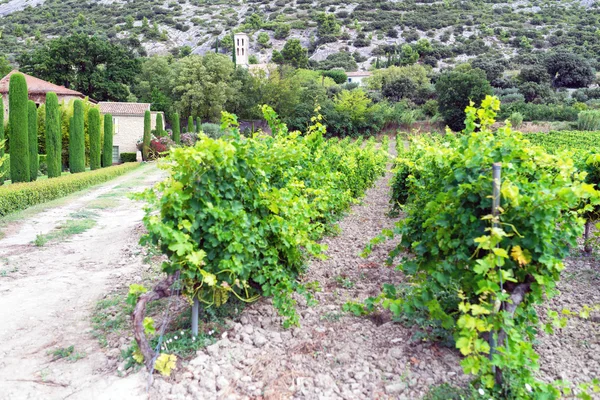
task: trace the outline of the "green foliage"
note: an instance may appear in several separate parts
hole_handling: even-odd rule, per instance
[[[157,137],[162,137],[166,134],[164,130],[163,115],[160,113],[159,112],[156,116],[156,126],[155,128]]]
[[[299,39],[291,39],[286,42],[281,52],[273,51],[273,62],[280,64],[285,64],[290,65],[296,68],[306,68],[308,65],[308,58],[307,49],[302,47]]]
[[[595,110],[593,111],[583,111],[578,114],[577,125],[577,129],[584,131],[596,131],[600,130],[600,111]]]
[[[180,129],[180,118],[178,113],[174,113],[172,117],[172,125],[173,133],[172,137],[173,141],[177,144],[181,144]]]
[[[16,211],[23,210],[31,206],[47,202],[109,180],[137,168],[138,164],[124,164],[126,165],[112,167],[80,174],[67,175],[47,180],[41,180],[34,182],[13,184],[0,187],[0,217]]]
[[[102,161],[102,167],[107,167],[112,166],[113,162],[113,119],[111,114],[105,114],[104,117],[103,142]]]
[[[85,34],[74,34],[74,35],[56,38],[48,41],[31,52],[21,54],[18,60],[21,70],[26,73],[60,85],[67,83],[68,88],[80,91],[98,101],[126,101],[129,93],[128,87],[133,81],[140,68],[140,62],[131,51],[124,47],[99,37]]]
[[[148,153],[150,149],[151,133],[151,111],[145,111],[144,118],[144,129],[143,133],[142,154],[142,160],[147,162],[148,158]]]
[[[28,135],[29,157],[30,181],[34,181],[37,179],[39,167],[38,152],[38,132],[37,109],[35,102],[29,100],[27,105],[28,119]]]
[[[194,120],[192,116],[190,115],[188,118],[187,129],[187,133],[193,133],[194,131]]]
[[[46,146],[48,177],[53,178],[61,176],[62,170],[62,134],[58,98],[56,94],[50,91],[46,96],[46,100],[45,104],[46,108],[45,126]]]
[[[589,86],[595,80],[595,72],[584,58],[572,52],[560,51],[549,56],[546,60],[546,67],[548,72],[553,79],[553,84],[555,87],[580,88]]]
[[[513,127],[518,128],[520,127],[523,121],[523,116],[522,114],[518,112],[513,112],[515,113],[512,113],[509,119],[510,122]]]
[[[124,152],[120,154],[121,160],[123,163],[127,163],[136,162],[137,160],[137,153],[131,152],[132,153]]]
[[[376,300],[398,316],[424,312],[454,334],[457,347],[465,357],[461,363],[465,372],[476,376],[476,383],[494,398],[519,399],[557,398],[564,385],[547,383],[536,380],[539,358],[532,344],[540,324],[536,309],[544,300],[556,294],[556,284],[564,267],[563,261],[582,233],[583,215],[600,202],[600,192],[585,182],[586,173],[578,170],[571,159],[562,155],[550,155],[507,127],[491,131],[499,105],[498,99],[487,96],[480,109],[466,108],[466,128],[459,137],[448,133],[443,139],[414,138],[408,151],[401,154],[398,180],[404,179],[403,207],[406,217],[392,232],[386,231],[373,244],[393,235],[401,235],[401,243],[390,253],[391,257],[408,252],[398,267],[409,277],[414,293],[408,298],[396,297],[390,289]],[[491,166],[495,163],[502,164],[501,207],[498,216],[493,216],[490,209],[492,186]],[[481,335],[493,335],[497,347],[494,351]],[[502,379],[493,373],[492,367],[498,368]],[[553,329],[550,322],[544,326],[547,331]],[[441,139],[445,145],[435,145]]]
[[[324,77],[328,77],[333,79],[334,80],[336,84],[343,84],[347,82],[348,78],[348,77],[344,71],[338,69],[335,69],[331,70],[321,71],[321,73]]]
[[[70,126],[69,135],[69,169],[71,173],[79,173],[85,171],[85,140],[84,131],[85,127],[84,122],[84,115],[83,104],[81,100],[75,100],[73,104],[73,115]]]
[[[28,125],[28,90],[25,78],[21,73],[16,73],[10,76],[9,87],[9,123],[10,129],[9,133],[10,145],[10,164],[11,178],[13,182],[30,182],[29,149],[28,138],[29,134]]]
[[[201,125],[201,132],[203,133],[210,138],[215,139],[217,139],[223,136],[224,132],[221,128],[221,126],[217,124],[207,123],[205,123]]]
[[[0,96],[0,143],[3,143],[0,147],[0,159],[4,160],[5,152],[5,147],[4,145],[5,139],[4,108],[4,103],[3,96]],[[2,185],[6,179],[5,174],[0,173],[0,185]],[[3,165],[7,165],[5,160]]]
[[[101,136],[100,129],[101,131],[100,115],[100,111],[96,108],[91,108],[88,113],[88,127],[90,147],[90,169],[93,170],[101,168]]]
[[[323,235],[327,226],[334,221],[384,172],[387,156],[384,151],[376,149],[374,139],[366,143],[323,139],[325,130],[317,116],[305,136],[291,132],[279,121],[272,109],[265,107],[264,114],[273,131],[273,135],[259,134],[246,138],[239,133],[235,115],[224,114],[222,128],[230,131],[225,138],[213,139],[205,136],[192,147],[173,148],[168,159],[169,178],[144,194],[149,205],[144,221],[149,233],[142,239],[145,244],[158,245],[169,261],[162,267],[169,275],[181,270],[184,294],[198,297],[207,307],[223,305],[231,296],[247,302],[254,301],[259,295],[272,296],[274,305],[285,318],[286,326],[299,323],[291,293],[296,290],[304,291],[296,278],[303,269],[308,254],[319,255],[323,248],[314,241]]]
[[[479,69],[461,68],[457,68],[451,71],[443,73],[439,78],[435,85],[436,91],[438,95],[439,110],[446,123],[452,130],[457,131],[464,129],[465,109],[471,101],[478,103],[482,101],[486,95],[492,94],[492,89],[486,78],[485,72]]]

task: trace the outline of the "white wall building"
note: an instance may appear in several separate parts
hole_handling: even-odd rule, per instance
[[[234,41],[236,60],[236,64],[241,66],[248,67],[249,63],[249,36],[245,33],[236,33],[234,36]]]
[[[369,71],[358,71],[354,72],[345,72],[348,77],[348,83],[356,83],[360,86],[365,86],[367,82],[364,82],[364,80],[372,75],[373,74]]]

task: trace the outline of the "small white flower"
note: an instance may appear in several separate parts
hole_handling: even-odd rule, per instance
[[[184,335],[184,331],[182,331],[180,332],[182,336]]]
[[[532,392],[532,387],[527,383],[526,382],[525,387],[528,392]]]
[[[481,396],[485,395],[485,391],[481,388],[479,390],[480,395],[483,395]]]
[[[192,337],[192,341],[195,341],[195,337]]]
[[[174,336],[174,340],[178,340],[178,337],[176,336]]]

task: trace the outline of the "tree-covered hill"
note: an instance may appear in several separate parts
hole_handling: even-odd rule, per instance
[[[595,0],[518,0],[512,1],[478,0],[427,0],[383,1],[361,0],[350,2],[338,0],[254,0],[246,1],[224,0],[181,0],[171,1],[147,0],[0,0],[0,52],[13,61],[22,53],[37,47],[49,39],[74,33],[92,34],[129,46],[140,54],[191,53],[203,54],[214,49],[218,37],[219,51],[226,53],[232,44],[229,34],[233,31],[245,31],[252,36],[252,49],[258,63],[270,60],[274,49],[280,50],[288,38],[298,38],[309,51],[310,60],[321,61],[341,51],[351,54],[363,70],[380,60],[396,56],[403,57],[401,45],[408,43],[416,45],[419,39],[426,39],[428,57],[422,61],[434,66],[452,65],[480,56],[491,58],[509,58],[521,53],[565,47],[584,56],[596,68],[600,53],[599,6]]]

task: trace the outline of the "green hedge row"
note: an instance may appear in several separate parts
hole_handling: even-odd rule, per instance
[[[124,163],[136,162],[137,160],[137,153],[129,153],[125,152],[120,154],[121,158],[121,161]]]
[[[10,155],[6,153],[6,159],[0,167],[0,172],[4,181],[11,180],[10,171]],[[42,172],[42,176],[47,174],[47,163],[45,154],[39,154],[38,156],[39,172]]]
[[[25,183],[18,183],[0,187],[0,217],[16,211],[22,210],[34,205],[50,201],[70,194],[97,184],[102,183],[139,167],[139,163],[128,163],[121,165],[115,166],[83,173],[67,175],[51,179]]]

